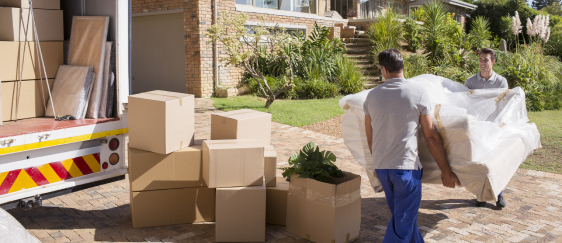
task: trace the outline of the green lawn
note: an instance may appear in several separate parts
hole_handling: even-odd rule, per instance
[[[525,162],[521,166],[521,168],[530,169],[548,172],[562,173],[562,110],[558,110],[556,111],[528,112],[529,119],[536,124],[541,136],[542,149],[536,150],[533,155],[529,156]]]
[[[242,109],[252,109],[271,113],[273,121],[289,125],[298,127],[311,124],[338,116],[344,113],[345,111],[339,107],[338,102],[343,96],[339,96],[334,98],[326,99],[294,100],[275,100],[272,104],[269,109],[264,108],[266,100],[263,98],[252,96],[236,96],[238,97],[226,98],[212,98],[215,107],[222,110],[228,111]]]

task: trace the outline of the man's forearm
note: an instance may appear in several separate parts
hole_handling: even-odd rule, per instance
[[[437,163],[442,173],[450,173],[451,171],[450,167],[446,158],[443,148],[441,139],[438,137],[432,137],[427,139],[426,138],[427,145],[430,151]]]

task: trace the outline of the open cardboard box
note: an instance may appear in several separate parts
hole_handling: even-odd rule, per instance
[[[315,242],[338,243],[353,241],[359,237],[361,220],[361,200],[360,196],[361,176],[348,172],[344,172],[344,178],[328,178],[326,182],[322,182],[311,179],[298,178],[298,174],[290,176],[290,184],[287,202],[286,231]]]

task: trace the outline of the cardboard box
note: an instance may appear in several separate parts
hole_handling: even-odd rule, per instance
[[[36,55],[37,51],[35,42],[28,42],[26,46],[24,42],[0,41],[0,81],[19,81],[20,73],[19,67],[23,64],[23,71],[21,74],[21,80],[35,80],[45,78],[42,65],[40,65],[40,57]],[[64,60],[63,41],[55,41],[53,42],[40,42],[41,50],[48,79],[55,79],[57,72],[59,66],[64,64]],[[24,53],[24,45],[25,47],[25,56]]]
[[[206,186],[201,173],[201,157],[202,145],[195,145],[195,146],[184,148],[166,155],[132,148],[129,148],[129,171],[130,191],[136,191],[155,190]]]
[[[215,240],[218,242],[265,242],[266,196],[266,188],[263,184],[262,186],[248,187],[216,188],[216,203]]]
[[[239,110],[221,113],[215,113],[211,114],[211,140],[232,139],[255,139],[262,143],[265,148],[269,147],[271,135],[271,114],[248,109]]]
[[[194,95],[157,90],[129,96],[128,111],[128,120],[130,147],[162,154],[168,154],[172,152],[189,146],[193,144],[194,136]]]
[[[344,178],[331,178],[325,183],[310,179],[298,178],[298,175],[292,175],[287,200],[287,207],[286,230],[291,233],[315,242],[332,242],[337,243],[353,241],[358,238],[360,233],[361,213],[361,201],[360,194],[361,176],[352,173],[344,172]]]
[[[198,187],[194,188],[188,188],[148,191],[136,192],[131,192],[131,198],[130,203],[133,228],[137,228],[188,223],[203,222],[211,222],[215,220],[215,202],[216,190],[204,187]]]
[[[264,147],[255,140],[243,139],[238,140],[205,140],[203,143],[203,176],[207,186],[210,188],[229,187],[260,186],[263,185],[264,162]]]
[[[49,94],[45,80],[42,81],[38,80],[30,80],[26,81],[22,81],[20,86],[17,84],[20,83],[15,81],[9,82],[0,82],[1,91],[2,121],[16,120],[17,95],[18,85],[20,87],[19,104],[17,118],[21,119],[39,117],[43,117],[45,114],[45,108],[49,98]],[[49,85],[52,89],[54,80],[49,78]]]
[[[277,181],[276,187],[266,187],[266,224],[282,225],[286,225],[287,200],[287,196],[289,187],[289,183],[284,178],[280,177]]]
[[[29,13],[29,9],[25,9],[6,7],[0,7],[0,41],[25,41],[26,39],[25,31]],[[34,9],[33,12],[39,41],[64,41],[63,24],[63,10]],[[33,22],[31,18],[29,18],[29,31],[27,31],[27,41],[35,41],[35,35],[33,29]]]
[[[276,185],[276,180],[277,160],[277,156],[276,152],[273,147],[274,146],[270,146],[269,148],[265,150],[264,155],[264,173],[265,183],[267,187],[275,187]]]
[[[56,9],[56,10],[60,9],[60,0],[36,0],[34,1],[33,2],[33,9]],[[4,7],[25,8],[29,8],[29,1],[27,0],[0,0],[0,6]]]

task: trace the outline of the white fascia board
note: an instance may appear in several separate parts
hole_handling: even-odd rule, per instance
[[[475,10],[477,7],[477,5],[470,4],[462,1],[456,0],[450,0],[446,2],[448,3],[456,6],[467,8],[465,9]]]
[[[315,14],[311,14],[305,13],[274,9],[260,8],[248,5],[239,4],[235,4],[236,11],[245,12],[257,13],[273,15],[284,16],[313,19],[328,21],[333,21],[345,23],[349,20],[343,19],[336,19],[327,17],[319,16]]]
[[[283,23],[268,23],[270,22],[263,23],[251,21],[247,21],[245,25],[252,26],[258,26],[256,25],[261,24],[264,26],[269,27],[273,27],[277,26],[282,27],[286,29],[305,29],[308,27],[304,25],[303,25],[281,24]]]

